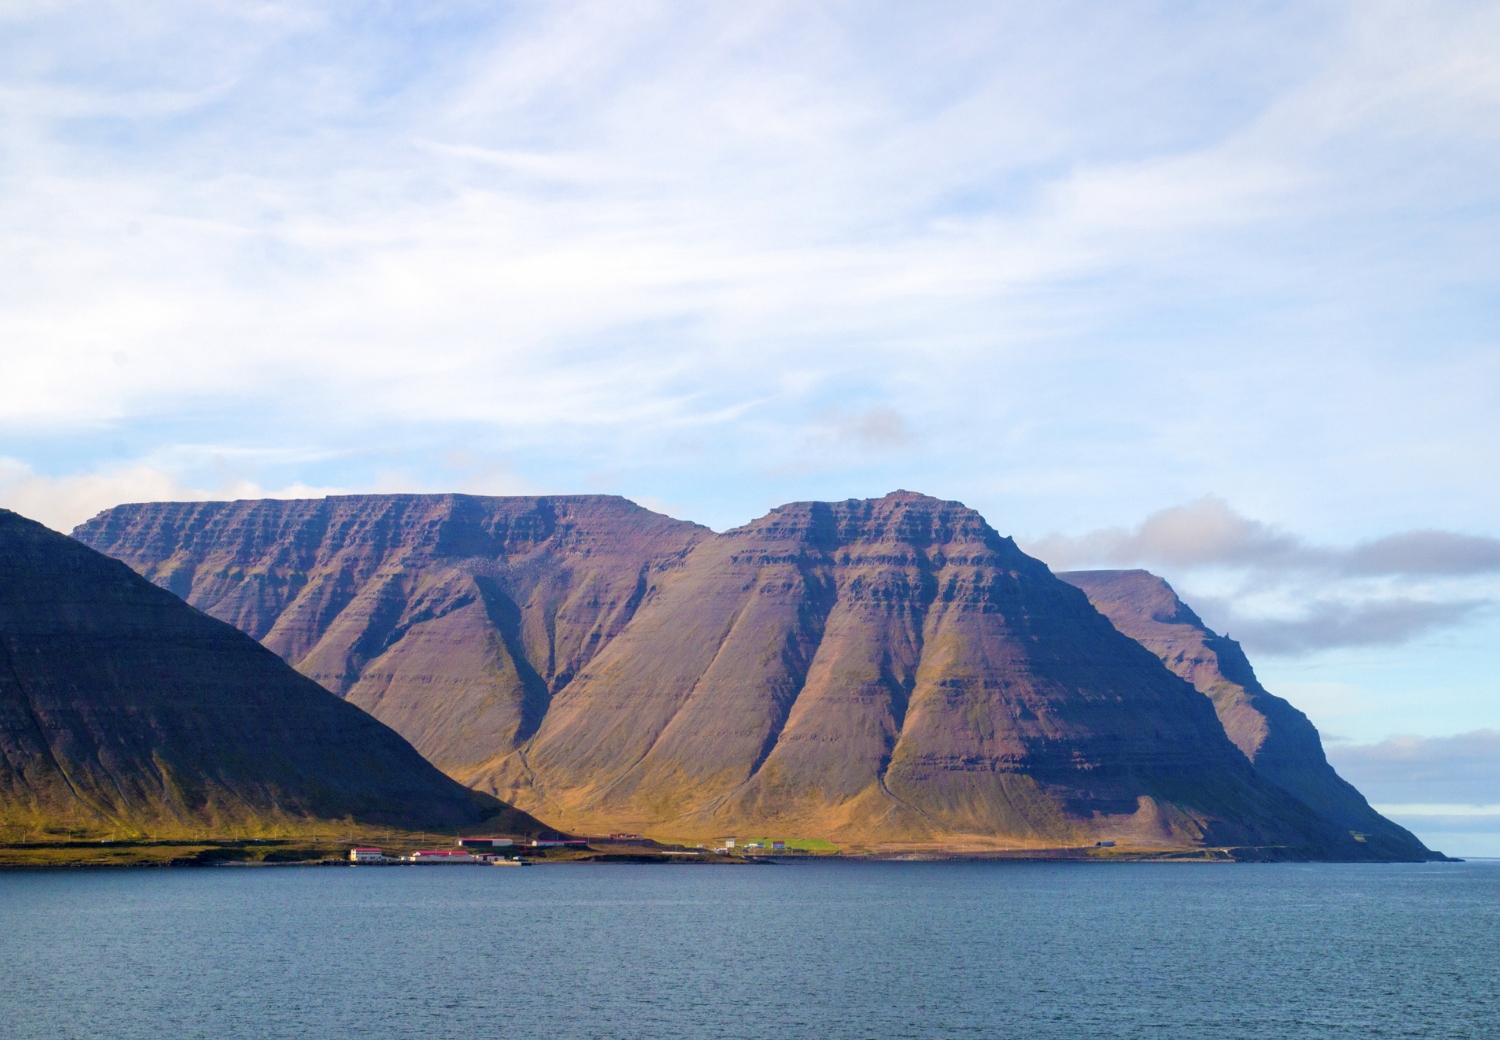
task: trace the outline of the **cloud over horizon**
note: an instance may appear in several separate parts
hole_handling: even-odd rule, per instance
[[[1463,807],[1500,806],[1500,730],[1477,730],[1448,737],[1397,736],[1377,743],[1364,745],[1330,743],[1326,749],[1330,761],[1342,776],[1356,786],[1372,803]]]
[[[313,498],[339,493],[337,488],[317,488],[300,484],[274,489],[264,488],[249,480],[230,478],[211,489],[182,486],[170,470],[141,463],[101,472],[58,478],[42,477],[17,460],[0,457],[0,508],[6,508],[63,533],[70,533],[73,528],[105,509],[128,502],[153,501],[200,501],[247,498]]]
[[[1495,603],[1500,589],[1492,579],[1477,587],[1458,579],[1489,579],[1500,572],[1500,539],[1427,529],[1401,532],[1342,547],[1317,544],[1278,527],[1243,516],[1218,497],[1209,497],[1156,511],[1133,528],[1111,527],[1073,536],[1055,534],[1023,541],[1023,547],[1057,570],[1144,566],[1164,569],[1186,588],[1201,584],[1204,571],[1214,575],[1216,591],[1187,593],[1192,606],[1213,625],[1259,654],[1299,656],[1330,649],[1399,645],[1433,632],[1470,621]]]
[[[1451,602],[1416,600],[1398,597],[1351,603],[1314,599],[1300,614],[1292,617],[1266,617],[1242,612],[1229,600],[1194,596],[1194,602],[1228,634],[1258,653],[1285,656],[1298,656],[1328,649],[1402,645],[1429,633],[1466,622],[1492,602],[1486,599]]]
[[[1322,571],[1341,576],[1454,576],[1500,573],[1500,538],[1433,530],[1413,530],[1385,536],[1342,548],[1313,544],[1291,533],[1241,515],[1220,498],[1209,496],[1187,504],[1157,510],[1134,528],[1104,528],[1076,536],[1053,534],[1028,542],[1029,550],[1057,569],[1067,570],[1098,566],[1163,565],[1177,567],[1249,567],[1270,571]]]

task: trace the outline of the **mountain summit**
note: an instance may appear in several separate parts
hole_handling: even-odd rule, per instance
[[[321,500],[135,504],[106,511],[74,535],[261,640],[304,673],[389,723],[448,774],[574,830],[621,826],[698,840],[739,831],[829,838],[849,845],[995,848],[1117,841],[1139,847],[1258,846],[1284,854],[1369,857],[1366,845],[1260,774],[1227,735],[1213,704],[1100,614],[1086,598],[963,505],[900,491],[876,500],[792,503],[723,535],[608,497],[347,496]]]

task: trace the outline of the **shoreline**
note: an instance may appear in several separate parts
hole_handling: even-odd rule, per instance
[[[888,849],[853,852],[725,856],[652,844],[612,848],[535,849],[518,843],[513,850],[525,865],[562,865],[574,863],[723,866],[764,866],[836,861],[854,863],[1174,863],[1197,864],[1292,863],[1382,863],[1465,862],[1463,858],[1445,857],[1420,860],[1327,857],[1288,847],[1233,847],[1165,849],[1070,847],[999,850]],[[0,871],[237,867],[476,867],[493,865],[475,862],[447,864],[396,862],[352,864],[348,859],[348,843],[303,842],[294,839],[179,839],[162,841],[0,843]],[[396,855],[407,854],[419,845],[408,840],[385,843]]]

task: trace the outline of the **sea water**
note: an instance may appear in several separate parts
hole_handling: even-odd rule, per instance
[[[208,1038],[401,1037],[712,1038],[1500,1037],[1500,863],[1405,865],[1222,865],[1037,863],[870,863],[825,861],[769,866],[556,865],[504,870],[484,866],[155,869],[0,874],[0,1034],[9,1040],[36,1038]]]

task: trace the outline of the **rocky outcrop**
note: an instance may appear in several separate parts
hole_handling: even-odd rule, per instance
[[[258,637],[303,671],[391,724],[449,774],[574,830],[624,826],[693,840],[755,829],[874,847],[883,843],[974,847],[1074,844],[1110,839],[1141,846],[1258,845],[1325,855],[1365,855],[1366,849],[1255,771],[1227,736],[1210,703],[1092,608],[1086,599],[960,504],[899,491],[880,500],[791,504],[723,535],[651,513],[620,499],[592,497],[357,496],[316,501],[133,505],[106,511],[74,535]]]
[[[494,825],[529,833],[542,825],[490,798],[466,789],[435,769],[393,730],[294,671],[275,655],[230,625],[206,616],[114,560],[11,512],[0,510],[0,826],[38,830],[78,828],[128,834],[260,834],[306,827],[320,821],[415,828],[461,826],[494,817]]]
[[[1423,858],[1429,852],[1414,835],[1375,812],[1358,790],[1338,776],[1326,758],[1319,733],[1307,716],[1286,701],[1265,691],[1238,642],[1211,631],[1165,580],[1141,569],[1062,572],[1057,576],[1085,592],[1091,603],[1121,631],[1154,653],[1169,668],[1210,699],[1227,735],[1261,774],[1383,854],[1395,858]]]

